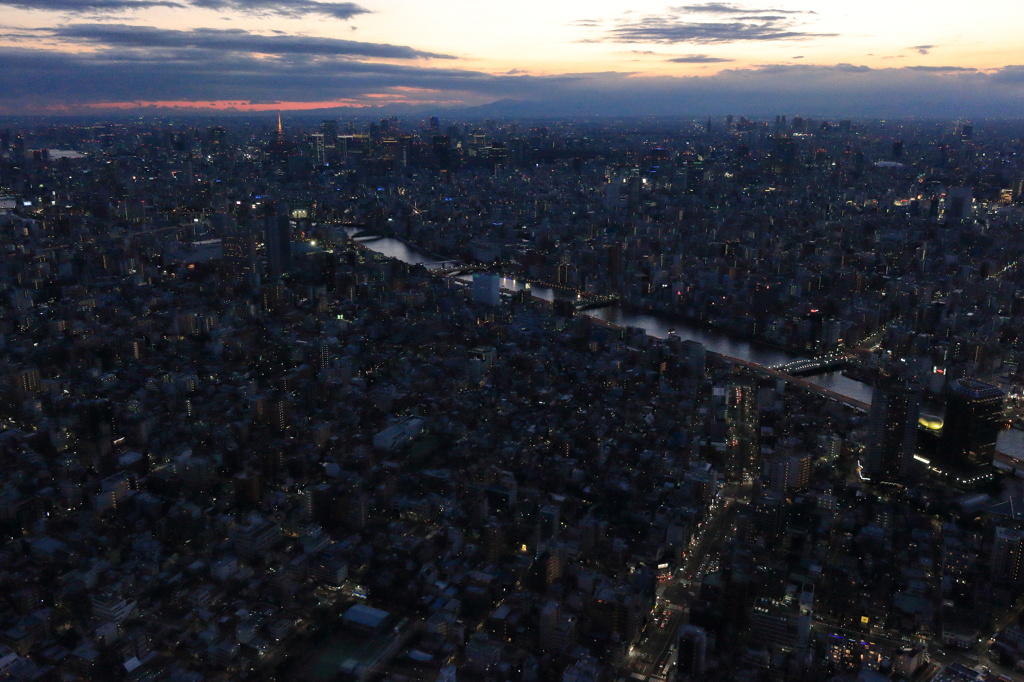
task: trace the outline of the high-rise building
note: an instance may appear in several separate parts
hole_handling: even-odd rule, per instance
[[[1024,577],[1024,531],[1009,528],[997,527],[993,544],[992,555],[992,580],[999,582],[1020,582]]]
[[[789,508],[784,497],[781,493],[770,490],[762,490],[758,497],[751,507],[751,525],[750,530],[756,535],[767,539],[771,542],[783,535],[788,524],[788,516]]]
[[[812,471],[813,459],[809,453],[783,453],[770,458],[765,461],[763,474],[766,485],[769,489],[782,493],[805,489],[809,484]]]
[[[773,152],[771,158],[773,172],[784,175],[793,174],[798,169],[799,163],[799,150],[797,144],[796,138],[788,134],[778,134],[772,138]]]
[[[500,304],[500,279],[496,274],[490,273],[477,273],[473,275],[472,286],[472,294],[474,302],[494,306]]]
[[[1002,426],[1004,392],[996,386],[968,378],[960,378],[951,383],[948,391],[946,412],[940,442],[940,457],[947,466],[963,469],[978,467],[992,462],[997,438]]]
[[[949,187],[942,199],[940,211],[942,220],[947,223],[968,220],[973,216],[973,187]]]
[[[680,345],[680,356],[686,366],[694,375],[703,376],[706,370],[706,363],[707,351],[703,344],[694,340],[686,339]]]
[[[314,163],[318,165],[323,165],[327,162],[326,157],[325,138],[322,133],[313,133],[310,137],[311,146],[312,150]]]
[[[434,135],[431,139],[431,148],[437,164],[441,170],[450,170],[455,166],[456,156],[450,136],[444,135]]]
[[[338,140],[339,136],[338,123],[336,119],[323,120],[321,127],[321,131],[326,163],[333,163],[339,160],[338,147]]]
[[[731,381],[726,391],[725,418],[727,431],[726,438],[726,476],[735,479],[760,473],[760,416],[758,402],[758,390],[756,381],[749,379],[738,379]]]
[[[289,272],[291,268],[291,228],[286,207],[280,204],[270,207],[265,222],[265,245],[267,253],[267,269],[270,279],[276,279]]]
[[[798,597],[779,600],[764,598],[758,599],[750,613],[751,635],[754,640],[775,649],[805,651],[809,643],[811,626],[813,618],[814,590],[812,585],[804,583]]]
[[[559,602],[550,599],[541,609],[539,617],[538,639],[540,647],[545,651],[558,651],[562,649],[563,642],[559,641],[558,632],[558,628],[562,615]]]
[[[678,671],[682,679],[699,679],[705,673],[707,644],[707,633],[703,628],[693,625],[685,625],[680,632],[678,644]]]
[[[223,235],[222,240],[225,280],[232,282],[254,287],[259,285],[259,273],[257,265],[256,235],[247,227],[239,227],[226,231]]]
[[[869,478],[886,483],[902,483],[911,467],[916,448],[921,395],[919,386],[904,377],[885,371],[875,384],[868,422],[868,438],[864,468]]]

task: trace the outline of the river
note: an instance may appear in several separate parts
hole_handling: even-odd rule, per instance
[[[782,364],[800,357],[792,353],[711,330],[673,320],[656,313],[632,313],[617,304],[585,311],[582,313],[618,326],[642,328],[651,336],[665,339],[674,328],[676,336],[700,342],[710,352],[738,358],[764,366]],[[439,259],[416,247],[397,239],[385,237],[370,237],[357,240],[369,249],[410,264],[437,265]],[[844,376],[838,371],[807,377],[813,383],[840,394],[867,403],[871,402],[872,387]],[[532,285],[530,289],[533,296],[547,300],[573,297],[546,286]],[[528,286],[525,282],[502,276],[500,287],[507,290],[518,291]],[[349,233],[354,235],[358,230],[350,228]],[[468,276],[461,279],[469,281]]]
[[[656,313],[637,313],[628,311],[616,304],[586,311],[582,313],[618,326],[642,328],[648,335],[665,339],[673,329],[678,337],[699,342],[710,352],[737,358],[765,366],[781,364],[797,359],[797,355],[763,344],[742,339],[723,333],[674,320]],[[428,267],[453,262],[442,261],[421,249],[397,239],[385,237],[358,238],[364,246],[383,255],[411,264],[421,264]],[[870,404],[872,396],[872,386],[843,376],[839,371],[805,377],[813,383],[839,394]],[[533,296],[550,301],[573,296],[545,286],[531,285],[513,278],[502,277],[500,285],[505,290],[519,291],[529,286]],[[1024,432],[1007,429],[1000,433],[997,449],[1024,458]],[[922,413],[940,417],[944,411],[943,405],[928,401],[922,407]],[[348,228],[350,236],[358,232],[358,228]],[[471,276],[460,278],[469,282]]]

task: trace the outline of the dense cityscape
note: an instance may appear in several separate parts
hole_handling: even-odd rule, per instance
[[[520,681],[524,682],[920,680],[978,682],[1024,679],[1024,241],[1024,122],[992,120],[825,120],[803,116],[615,119],[335,118],[263,115],[0,120],[0,535],[0,680]]]

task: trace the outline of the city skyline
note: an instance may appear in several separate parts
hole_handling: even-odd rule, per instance
[[[0,40],[0,114],[71,114],[122,111],[296,111],[339,108],[389,113],[484,109],[487,113],[604,115],[772,113],[848,116],[1015,116],[1024,97],[1024,57],[1013,30],[1024,22],[1024,8],[983,0],[965,13],[959,5],[909,2],[894,6],[871,2],[834,7],[805,2],[704,3],[675,5],[647,0],[625,8],[617,3],[519,3],[514,10],[455,1],[436,6],[379,0],[364,3],[303,1],[279,4],[258,0],[7,0]]]
[[[205,680],[609,682],[826,681],[865,679],[990,682],[1018,679],[1023,656],[1024,501],[1024,121],[839,121],[793,115],[754,118],[507,121],[460,118],[259,116],[263,121],[206,116],[5,117],[0,133],[0,472],[0,585],[0,670],[4,679],[199,682]]]

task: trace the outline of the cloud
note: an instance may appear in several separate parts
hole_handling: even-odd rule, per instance
[[[694,55],[689,55],[671,58],[665,60],[672,63],[718,63],[735,61],[732,59],[715,57],[702,54],[692,54]]]
[[[664,61],[671,63],[692,63],[696,64],[707,63],[719,63],[736,61],[734,59],[728,58],[715,57],[703,54],[676,55],[676,56],[652,50],[628,50],[620,53],[621,54],[644,56],[654,56],[664,58]]]
[[[370,10],[351,2],[318,2],[311,0],[191,0],[191,4],[196,7],[224,11],[237,11],[241,12],[275,14],[287,16],[324,15],[339,19],[348,20],[358,15],[370,13]]]
[[[312,15],[328,16],[337,19],[347,20],[371,11],[353,2],[317,2],[313,0],[185,0],[181,2],[174,0],[0,0],[0,5],[16,7],[20,9],[84,13],[109,12],[119,12],[158,7],[184,8],[189,7],[215,10],[223,12],[230,11],[246,13],[265,14],[293,17]]]
[[[753,68],[735,71],[737,73],[788,73],[805,75],[812,73],[820,73],[824,74],[833,73],[853,74],[858,73],[866,73],[874,71],[870,66],[845,63],[840,63],[832,65],[825,65],[803,64],[798,65],[786,64],[764,64],[758,65]]]
[[[410,107],[425,102],[418,111],[429,113],[440,102],[463,102],[474,107],[501,100],[503,104],[486,109],[486,115],[558,116],[567,115],[691,115],[695,117],[731,113],[758,116],[786,113],[832,118],[912,116],[948,117],[989,115],[1013,116],[1024,107],[1024,66],[1008,66],[992,73],[965,70],[945,71],[898,68],[875,69],[855,64],[769,64],[754,68],[731,68],[706,76],[648,76],[609,72],[547,75],[493,74],[459,68],[438,68],[416,63],[403,64],[306,53],[256,53],[187,45],[144,48],[125,46],[75,52],[0,47],[0,106],[6,113],[41,113],[60,105],[71,111],[85,111],[102,103],[139,103],[140,108],[155,102],[205,105],[210,102],[256,102],[307,103],[342,102],[357,105]]]
[[[1,0],[0,6],[8,6],[26,10],[34,10],[89,13],[98,12],[114,12],[127,11],[157,7],[185,8],[186,4],[170,0]]]
[[[908,70],[919,71],[944,72],[976,72],[979,70],[971,67],[949,66],[940,66],[919,65],[903,67]]]
[[[157,48],[195,48],[214,51],[272,55],[308,55],[322,57],[368,57],[390,59],[455,59],[454,56],[417,50],[406,46],[294,35],[265,35],[255,34],[239,29],[198,29],[186,31],[120,24],[74,24],[52,30],[52,36],[67,40],[102,46],[109,49],[134,48],[151,50]]]
[[[910,47],[911,50],[915,50],[922,55],[926,55],[930,53],[930,50],[935,48],[935,45],[919,45]]]
[[[523,97],[539,91],[536,83],[555,84],[555,92],[567,84],[588,79],[588,74],[569,74],[541,79],[529,76],[500,76],[467,70],[431,68],[341,59],[312,58],[308,55],[285,55],[278,58],[181,46],[177,48],[69,53],[61,51],[0,48],[0,105],[12,110],[30,110],[58,103],[73,109],[99,102],[147,102],[271,101],[294,102],[354,100],[410,88],[429,88],[452,95],[467,93],[479,103],[503,97]]]
[[[991,77],[994,82],[1000,84],[1018,85],[1024,83],[1024,65],[1007,65],[993,73]]]
[[[775,22],[750,23],[741,21],[729,22],[687,22],[661,17],[646,17],[637,22],[623,24],[610,30],[606,35],[604,42],[671,44],[685,43],[704,44],[727,43],[741,41],[760,41],[803,40],[818,37],[831,37],[838,34],[824,33],[815,33],[793,30]]]
[[[705,4],[687,5],[671,8],[676,12],[718,14],[740,14],[744,15],[768,12],[775,14],[811,14],[815,13],[811,11],[772,9],[748,9],[729,3],[703,3]]]
[[[789,10],[743,8],[736,5],[723,3],[709,3],[669,8],[663,15],[625,16],[593,42],[676,44],[680,43],[707,44],[749,41],[802,40],[819,37],[831,37],[837,35],[830,33],[816,33],[803,30],[798,23],[798,16],[814,13]],[[687,17],[694,14],[711,15],[710,20],[693,21]]]

